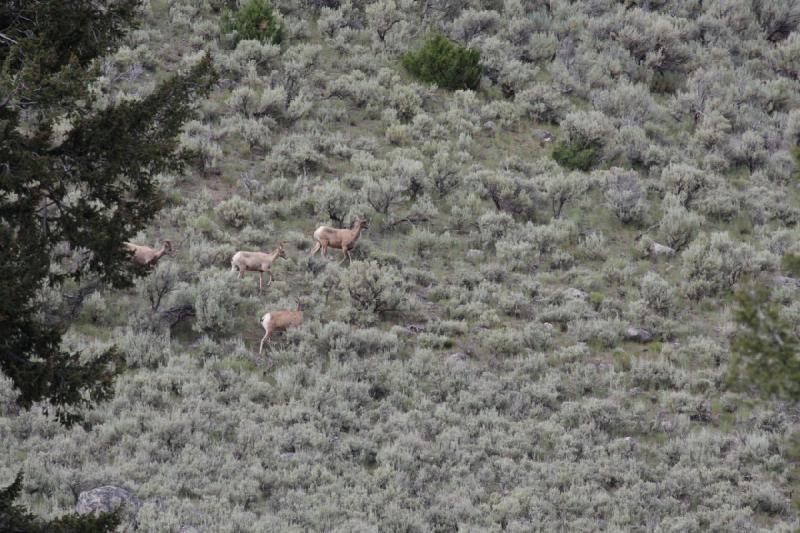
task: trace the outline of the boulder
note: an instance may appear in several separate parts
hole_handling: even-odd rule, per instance
[[[549,143],[553,141],[553,136],[549,131],[542,129],[534,129],[532,132],[533,137],[543,143]]]
[[[143,503],[137,497],[127,490],[118,487],[110,486],[103,486],[80,493],[76,507],[76,512],[81,515],[86,514],[92,514],[96,515],[107,512],[111,512],[122,506],[121,515],[123,523],[135,523],[139,511]]]
[[[570,287],[572,288],[565,289],[565,293],[567,297],[578,300],[588,300],[588,294],[580,289]]]
[[[484,123],[484,128],[490,131],[494,131],[496,129],[496,125],[495,124],[493,121],[489,120]]]
[[[474,263],[480,260],[483,256],[483,251],[478,249],[469,249],[466,253],[466,259]]]
[[[468,356],[463,352],[455,352],[448,355],[448,360],[452,362],[462,362],[467,360]]]
[[[635,326],[631,326],[626,329],[625,336],[626,339],[638,342],[645,343],[650,343],[653,339],[653,335],[647,330],[643,328]]]
[[[675,250],[673,248],[653,242],[651,247],[650,252],[652,256],[671,256],[675,254]]]
[[[772,278],[776,285],[784,286],[793,289],[800,289],[800,279],[790,277],[786,276],[777,275]]]
[[[421,324],[409,324],[404,327],[404,328],[407,333],[412,334],[417,334],[425,332],[426,330],[425,326]]]

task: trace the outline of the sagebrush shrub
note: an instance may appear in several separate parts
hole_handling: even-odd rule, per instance
[[[639,175],[634,171],[628,171],[615,167],[610,170],[606,179],[604,194],[607,204],[621,222],[626,223],[641,223],[645,218],[648,206],[646,199],[639,183]]]
[[[496,209],[518,218],[530,220],[535,216],[536,199],[538,195],[535,185],[532,180],[514,177],[504,173],[488,172],[480,172],[480,179],[485,193],[494,205]]]
[[[249,223],[256,221],[256,206],[251,202],[239,196],[234,196],[221,202],[215,209],[215,211],[222,221],[233,228],[240,229]]]
[[[665,212],[658,226],[660,231],[668,246],[678,251],[686,247],[695,237],[704,221],[703,217],[683,207],[675,197],[670,195],[664,200],[665,208]]]
[[[155,368],[166,361],[172,353],[169,332],[161,333],[149,331],[136,331],[129,327],[125,329],[117,329],[116,341],[122,354],[124,355],[126,363],[129,368],[137,368],[142,366],[150,368]]]
[[[509,328],[487,331],[483,337],[483,346],[487,353],[502,357],[513,357],[522,356],[531,351],[543,351],[551,348],[552,338],[551,332],[541,324],[531,323],[520,329],[516,328]]]
[[[585,174],[578,172],[572,172],[565,174],[562,172],[551,172],[538,177],[538,182],[545,197],[549,201],[553,216],[556,220],[561,216],[564,206],[585,194],[590,185],[589,179]]]
[[[535,83],[529,88],[515,94],[514,101],[517,109],[527,117],[535,121],[543,122],[556,123],[561,119],[569,108],[569,101],[564,97],[551,85],[540,83]]]
[[[667,192],[675,196],[683,206],[688,208],[701,194],[711,188],[719,178],[688,164],[678,163],[674,163],[665,167],[661,173],[661,182]]]
[[[407,52],[401,59],[402,66],[411,74],[422,81],[435,84],[440,87],[452,90],[465,89],[475,90],[479,87],[481,75],[480,53],[453,43],[441,34],[436,34],[423,45],[419,50]]]
[[[698,299],[704,297],[717,295],[730,290],[737,281],[744,275],[754,271],[754,250],[747,244],[734,242],[728,233],[715,232],[709,236],[705,235],[688,247],[681,257],[682,261],[681,271],[685,284],[684,289],[689,298]]]
[[[195,316],[193,327],[198,332],[213,334],[221,334],[228,333],[231,327],[235,324],[237,315],[236,311],[239,302],[232,289],[231,285],[235,279],[226,271],[206,271],[190,290],[193,300]]]
[[[676,292],[673,286],[658,274],[654,272],[647,272],[642,279],[640,289],[641,294],[647,306],[652,310],[666,316],[671,313],[675,302]]]
[[[356,323],[371,324],[391,313],[399,311],[405,298],[402,281],[397,270],[392,267],[379,265],[376,261],[359,261],[351,264],[347,271],[344,283],[344,288],[348,297],[351,310],[351,320]]]

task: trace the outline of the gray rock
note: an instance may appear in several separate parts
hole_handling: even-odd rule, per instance
[[[626,329],[625,335],[626,339],[638,342],[645,343],[650,343],[653,339],[653,335],[648,331],[646,329],[634,326],[631,326]]]
[[[469,249],[466,253],[466,258],[469,260],[474,261],[480,259],[483,255],[483,251],[478,249]]]
[[[465,353],[461,352],[455,352],[448,355],[448,360],[454,362],[461,362],[466,361],[468,357]]]
[[[786,276],[777,275],[773,277],[773,281],[778,285],[785,286],[794,289],[800,289],[800,279],[790,277]]]
[[[541,142],[545,143],[549,143],[553,141],[553,136],[549,131],[542,129],[534,129],[532,132],[533,137]]]
[[[114,511],[121,506],[123,507],[122,514],[123,522],[135,523],[136,517],[143,503],[135,495],[124,489],[113,486],[104,486],[79,493],[76,509],[77,514],[93,514],[97,515],[101,513]]]
[[[673,248],[653,242],[650,251],[651,255],[656,256],[671,256],[675,254],[675,250]]]
[[[494,122],[490,120],[486,122],[483,124],[484,128],[488,130],[493,131],[496,129],[496,126]]]
[[[580,289],[574,288],[569,288],[565,290],[566,296],[573,299],[582,300],[588,300],[588,294]]]

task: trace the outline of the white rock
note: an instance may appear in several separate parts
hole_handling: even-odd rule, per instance
[[[675,254],[675,250],[673,248],[653,242],[650,251],[653,256],[671,256]]]
[[[118,507],[122,507],[120,515],[122,519],[123,531],[136,530],[136,518],[142,505],[141,500],[127,490],[113,486],[102,486],[97,488],[79,493],[76,509],[77,514],[92,514],[97,515],[101,513],[114,512]]]
[[[627,328],[625,336],[627,339],[643,343],[647,343],[653,341],[653,335],[647,330],[643,328],[634,326],[631,326]]]
[[[588,294],[580,289],[574,288],[568,288],[565,292],[566,296],[573,299],[584,300],[588,300]]]

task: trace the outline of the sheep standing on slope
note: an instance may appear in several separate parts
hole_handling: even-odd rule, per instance
[[[239,251],[234,254],[231,261],[231,270],[235,271],[238,270],[240,280],[244,275],[246,271],[259,272],[259,294],[263,289],[263,272],[269,272],[269,281],[267,286],[271,285],[273,281],[273,276],[271,271],[271,267],[274,261],[280,257],[286,259],[287,256],[284,250],[284,242],[280,242],[277,248],[271,253]]]
[[[327,258],[327,248],[330,247],[342,250],[342,263],[346,257],[352,263],[350,251],[353,250],[362,230],[368,229],[367,221],[362,217],[357,217],[352,229],[337,229],[326,226],[321,226],[314,232],[313,237],[316,242],[315,246],[309,254],[312,256],[321,249],[323,257]]]
[[[132,259],[136,264],[147,267],[154,267],[158,261],[163,255],[172,252],[172,246],[170,240],[164,240],[160,249],[156,250],[147,246],[137,245],[128,242],[124,242],[123,245],[126,250],[132,254]]]
[[[297,305],[296,310],[288,310],[269,312],[264,315],[261,320],[261,324],[265,331],[265,334],[261,341],[259,352],[260,357],[263,351],[264,342],[270,340],[272,334],[279,331],[283,331],[289,328],[298,326],[302,321],[302,314],[303,302],[299,297],[295,300]]]

